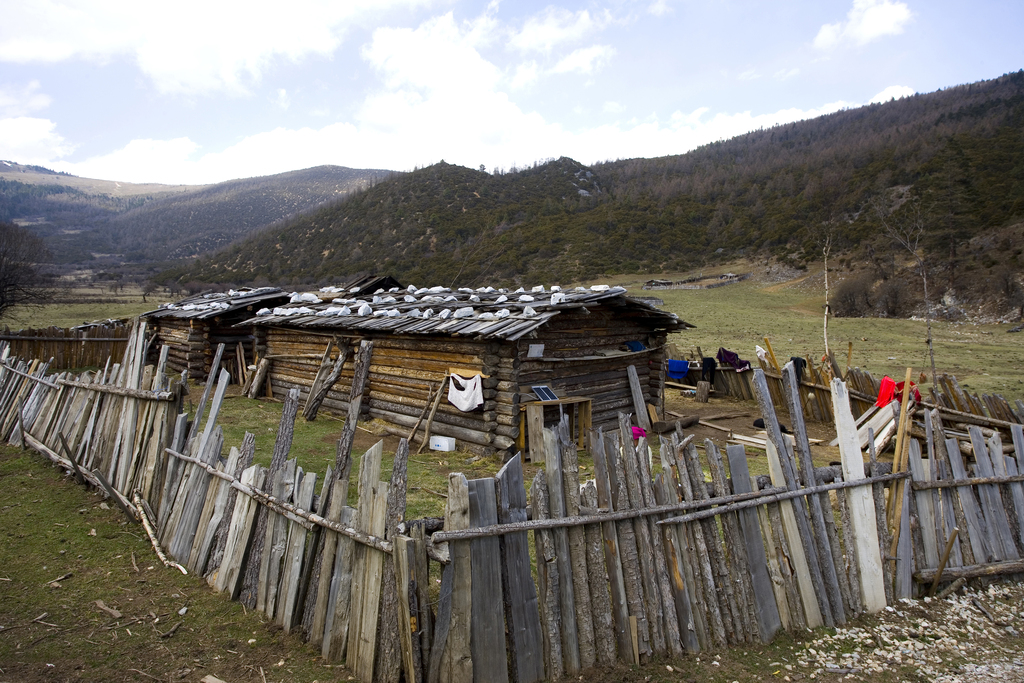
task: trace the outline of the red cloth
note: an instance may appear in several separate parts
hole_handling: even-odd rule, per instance
[[[896,384],[893,379],[885,375],[881,381],[877,400],[875,405],[879,407],[883,407],[887,405],[893,400]]]
[[[904,382],[900,382],[895,385],[894,399],[902,402],[902,397],[904,385]],[[910,386],[913,392],[912,397],[915,402],[920,403],[921,401],[921,395],[915,383],[911,382]]]

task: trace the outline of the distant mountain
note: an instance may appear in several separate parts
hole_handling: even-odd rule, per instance
[[[0,220],[12,220],[45,237],[57,263],[101,266],[170,261],[189,258],[215,250],[254,231],[281,221],[295,218],[327,202],[334,202],[389,175],[390,171],[324,166],[270,176],[231,181],[207,186],[140,185],[80,178],[38,168],[0,161]]]
[[[386,273],[416,284],[478,284],[497,281],[572,281],[603,274],[676,271],[743,255],[770,256],[796,265],[821,256],[816,244],[826,222],[835,226],[836,250],[877,265],[905,260],[882,234],[875,204],[885,208],[919,206],[926,231],[922,245],[955,276],[977,268],[976,277],[998,266],[1022,269],[1021,248],[1014,246],[1012,227],[1024,219],[1024,71],[1002,77],[762,130],[676,156],[618,161],[587,167],[566,158],[496,176],[443,163],[387,179],[336,204],[256,234],[162,277],[238,283],[254,281],[327,283],[360,272]]]

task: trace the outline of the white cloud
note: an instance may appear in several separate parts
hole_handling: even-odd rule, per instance
[[[552,69],[552,73],[565,73],[576,72],[589,74],[597,70],[609,61],[612,56],[616,53],[615,49],[607,45],[596,45],[585,48],[577,49],[559,61]]]
[[[512,89],[520,89],[531,85],[537,81],[539,77],[539,71],[537,63],[534,60],[529,62],[520,64],[516,66],[515,72],[511,80],[510,85]]]
[[[873,97],[869,103],[874,104],[887,102],[893,99],[901,99],[905,97],[910,97],[915,94],[915,90],[907,86],[902,86],[894,85],[886,88]]]
[[[457,22],[450,13],[423,22],[415,29],[377,29],[361,55],[380,77],[380,87],[363,100],[348,119],[317,128],[275,129],[251,135],[227,148],[205,151],[189,139],[137,140],[112,153],[74,163],[58,161],[70,153],[51,125],[35,136],[42,141],[47,133],[54,149],[48,166],[80,175],[138,182],[203,183],[281,172],[323,164],[338,164],[352,167],[406,169],[443,160],[475,168],[481,163],[508,168],[511,164],[567,155],[586,163],[614,158],[651,157],[683,153],[695,147],[762,127],[815,117],[853,104],[838,101],[809,110],[789,109],[763,113],[713,113],[704,107],[687,113],[678,110],[666,119],[654,115],[592,127],[566,128],[516,104],[505,91],[512,82],[528,83],[542,69],[529,61],[513,76],[482,56],[480,50],[494,41],[500,30],[487,15],[469,22]],[[574,72],[597,68],[612,52],[600,45],[579,50],[562,67]],[[603,108],[607,114],[620,114],[625,108],[617,101],[607,101]]]
[[[276,90],[276,95],[273,101],[275,105],[282,109],[287,110],[289,107],[291,102],[290,97],[286,89],[280,88]]]
[[[476,48],[490,41],[490,22],[467,22],[460,27],[451,12],[423,23],[416,29],[383,28],[375,30],[371,43],[362,50],[363,57],[384,76],[385,86],[394,90],[409,89],[459,97],[459,93],[493,89],[501,76],[499,68],[481,57]]]
[[[20,117],[45,108],[51,104],[51,98],[40,91],[41,87],[39,81],[33,80],[25,86],[19,89],[12,86],[0,86],[0,117]]]
[[[206,93],[221,90],[243,93],[277,60],[296,62],[311,55],[330,55],[338,46],[348,28],[369,14],[385,12],[389,7],[414,5],[427,0],[296,0],[284,4],[269,1],[231,0],[181,0],[171,5],[125,0],[40,0],[32,2],[6,3],[0,30],[0,61],[20,63],[52,63],[78,58],[103,63],[122,57],[130,57],[162,93]]]
[[[775,72],[774,78],[778,80],[787,80],[794,77],[800,73],[800,68],[793,68],[791,69],[782,69]]]
[[[760,78],[760,74],[757,73],[755,69],[749,69],[737,75],[737,80],[755,80]]]
[[[0,119],[0,153],[4,158],[21,163],[45,165],[70,154],[75,148],[56,132],[56,124],[48,119],[20,116]]]
[[[857,45],[863,45],[884,36],[901,34],[912,17],[911,11],[905,3],[891,0],[854,0],[852,8],[848,12],[846,21],[823,25],[814,40],[814,46],[820,49],[831,49],[848,42]]]
[[[587,10],[575,12],[552,6],[527,20],[520,31],[513,33],[507,44],[522,52],[538,52],[549,53],[555,46],[565,43],[579,42],[592,33],[601,29],[610,21],[609,15],[605,14],[595,17]]]
[[[666,0],[656,0],[648,6],[647,11],[656,16],[663,16],[673,11]]]

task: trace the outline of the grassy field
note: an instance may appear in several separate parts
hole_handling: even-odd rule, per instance
[[[809,271],[808,275],[781,282],[767,282],[755,268],[752,279],[710,290],[641,290],[643,280],[636,277],[617,281],[638,295],[655,296],[664,300],[666,308],[697,327],[669,338],[686,354],[699,346],[706,355],[713,355],[720,346],[736,352],[743,358],[755,358],[754,347],[768,337],[780,362],[792,356],[819,358],[824,352],[823,329],[824,290],[821,269]],[[1009,399],[1024,398],[1024,333],[1008,334],[1011,325],[955,323],[932,322],[937,372],[956,375],[961,385],[973,392],[998,393]],[[842,366],[846,366],[849,343],[854,344],[850,365],[868,370],[877,377],[887,374],[901,380],[907,367],[930,375],[926,323],[922,320],[871,318],[830,318],[828,343]],[[729,266],[738,272],[749,272],[749,264]]]
[[[6,325],[15,330],[32,327],[37,328],[53,326],[66,328],[97,320],[130,318],[158,307],[161,302],[170,301],[170,295],[163,289],[146,297],[144,302],[141,289],[135,285],[128,285],[117,291],[111,291],[109,286],[98,284],[77,284],[61,293],[58,301],[39,306],[11,308],[0,319],[0,328]]]

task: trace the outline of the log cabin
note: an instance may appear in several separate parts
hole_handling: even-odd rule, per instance
[[[693,326],[674,315],[630,298],[621,286],[566,289],[536,287],[531,290],[422,288],[411,286],[363,296],[334,295],[325,291],[288,305],[264,308],[240,326],[255,329],[256,355],[270,360],[267,391],[279,397],[294,386],[306,402],[319,375],[343,353],[347,355],[339,378],[328,390],[321,406],[333,412],[347,412],[356,349],[362,339],[374,340],[367,382],[362,398],[363,417],[380,418],[388,432],[407,437],[417,423],[429,421],[429,434],[454,438],[459,449],[481,455],[527,451],[530,440],[539,437],[538,425],[556,422],[561,411],[569,411],[575,420],[575,434],[584,440],[590,427],[617,428],[618,412],[635,413],[640,404],[633,397],[639,392],[643,407],[663,405],[667,334]],[[479,405],[466,411],[450,402],[448,386],[455,375],[457,390],[463,380],[479,376]],[[545,386],[555,394],[541,403]],[[532,434],[526,425],[529,406],[531,415]]]
[[[144,313],[141,318],[147,322],[155,337],[150,346],[150,362],[155,362],[160,352],[160,346],[168,346],[168,374],[186,372],[189,379],[203,380],[209,376],[217,344],[226,344],[221,365],[229,371],[234,382],[240,383],[246,364],[252,362],[254,341],[251,328],[239,327],[238,323],[251,317],[260,309],[267,306],[276,306],[289,301],[289,295],[278,288],[264,287],[205,293],[188,297],[177,302],[162,304],[158,309]]]

